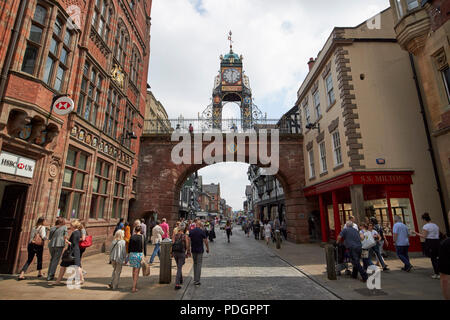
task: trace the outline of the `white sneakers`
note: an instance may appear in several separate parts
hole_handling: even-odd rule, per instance
[[[434,274],[430,277],[433,279],[440,279],[440,275],[438,274]]]

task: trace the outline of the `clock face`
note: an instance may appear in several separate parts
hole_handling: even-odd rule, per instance
[[[240,80],[241,78],[241,74],[239,70],[232,68],[228,69],[226,69],[223,73],[223,79],[229,84],[233,84]]]

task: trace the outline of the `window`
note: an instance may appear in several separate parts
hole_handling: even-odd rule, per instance
[[[447,97],[450,103],[450,69],[448,66],[443,70],[441,71],[442,73],[443,80],[447,95]]]
[[[118,94],[114,89],[109,89],[108,96],[106,108],[106,112],[104,126],[104,132],[115,139],[116,139],[117,135],[117,130],[119,114],[120,99]]]
[[[321,142],[319,146],[320,154],[320,165],[321,173],[323,173],[327,172],[326,154],[325,146],[325,142]]]
[[[410,11],[418,7],[419,5],[419,4],[418,0],[406,0],[408,11]]]
[[[58,91],[62,91],[66,73],[68,69],[70,49],[72,38],[71,31],[67,28],[65,26],[62,19],[58,17],[53,28],[53,34],[50,45],[48,56],[45,64],[43,81]]]
[[[89,155],[73,148],[69,148],[66,161],[66,165],[64,169],[64,172],[62,188],[60,196],[59,209],[59,215],[71,219],[75,219],[80,218],[80,206],[82,202],[82,199],[85,193],[85,187],[88,174],[87,168],[88,164]]]
[[[125,28],[126,27],[119,27],[117,33],[115,43],[115,57],[118,62],[123,66],[125,65],[126,59],[126,55],[128,43],[128,33]]]
[[[331,71],[326,78],[326,84],[327,94],[328,106],[330,106],[335,102],[335,98],[333,84]]]
[[[90,212],[89,217],[92,219],[100,219],[104,218],[104,213],[105,205],[107,201],[108,191],[108,187],[110,183],[111,177],[110,179],[112,165],[104,161],[97,159],[95,172],[95,176],[93,182],[92,198]]]
[[[337,131],[335,131],[332,135],[333,139],[333,143],[334,159],[335,166],[342,164],[342,160],[341,147],[339,132]]]
[[[34,76],[36,69],[36,61],[38,60],[38,56],[42,48],[43,37],[47,15],[47,9],[44,7],[38,4],[35,10],[31,26],[23,61],[21,70]]]
[[[305,126],[311,123],[311,119],[309,109],[308,104],[305,104],[304,107],[304,113],[306,121]]]
[[[118,168],[116,172],[115,183],[112,213],[112,218],[118,218],[122,217],[122,212],[125,195],[126,180],[127,172],[123,170],[119,169]]]
[[[313,149],[312,149],[308,152],[309,156],[309,166],[310,174],[310,178],[314,178],[315,177],[315,173],[314,160]]]
[[[104,0],[96,0],[94,10],[92,21],[92,27],[107,44],[109,39],[111,19],[113,15],[113,11],[112,4],[110,5],[108,1]]]
[[[403,17],[403,9],[401,1],[403,0],[395,0],[395,1],[397,12],[398,17],[401,18]]]
[[[136,48],[133,51],[132,58],[130,74],[130,79],[133,84],[137,87],[139,86],[139,82],[138,84],[139,78],[139,74],[140,70],[141,60],[140,56]]]
[[[133,127],[134,113],[133,109],[129,106],[128,106],[125,113],[124,124],[122,140],[123,140],[122,144],[127,147],[131,149],[131,139],[129,134],[133,134]]]
[[[320,103],[320,97],[318,89],[313,95],[315,111],[316,115],[316,119],[318,120],[321,116]]]
[[[78,102],[77,113],[86,120],[90,122],[94,125],[96,125],[98,112],[100,107],[99,106],[102,91],[101,89],[104,78],[100,75],[98,70],[93,67],[89,62],[86,62],[83,71],[80,96]]]

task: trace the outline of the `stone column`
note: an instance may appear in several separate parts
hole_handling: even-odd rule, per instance
[[[352,212],[355,219],[358,224],[364,221],[365,221],[364,195],[363,192],[363,185],[351,185],[350,188],[352,207]]]

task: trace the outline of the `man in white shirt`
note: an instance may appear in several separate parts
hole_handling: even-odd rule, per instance
[[[349,218],[349,222],[350,220],[353,224],[353,226],[352,226],[355,230],[359,231],[358,225],[354,222],[354,216],[350,216]],[[344,229],[347,228],[347,224],[345,224]]]

